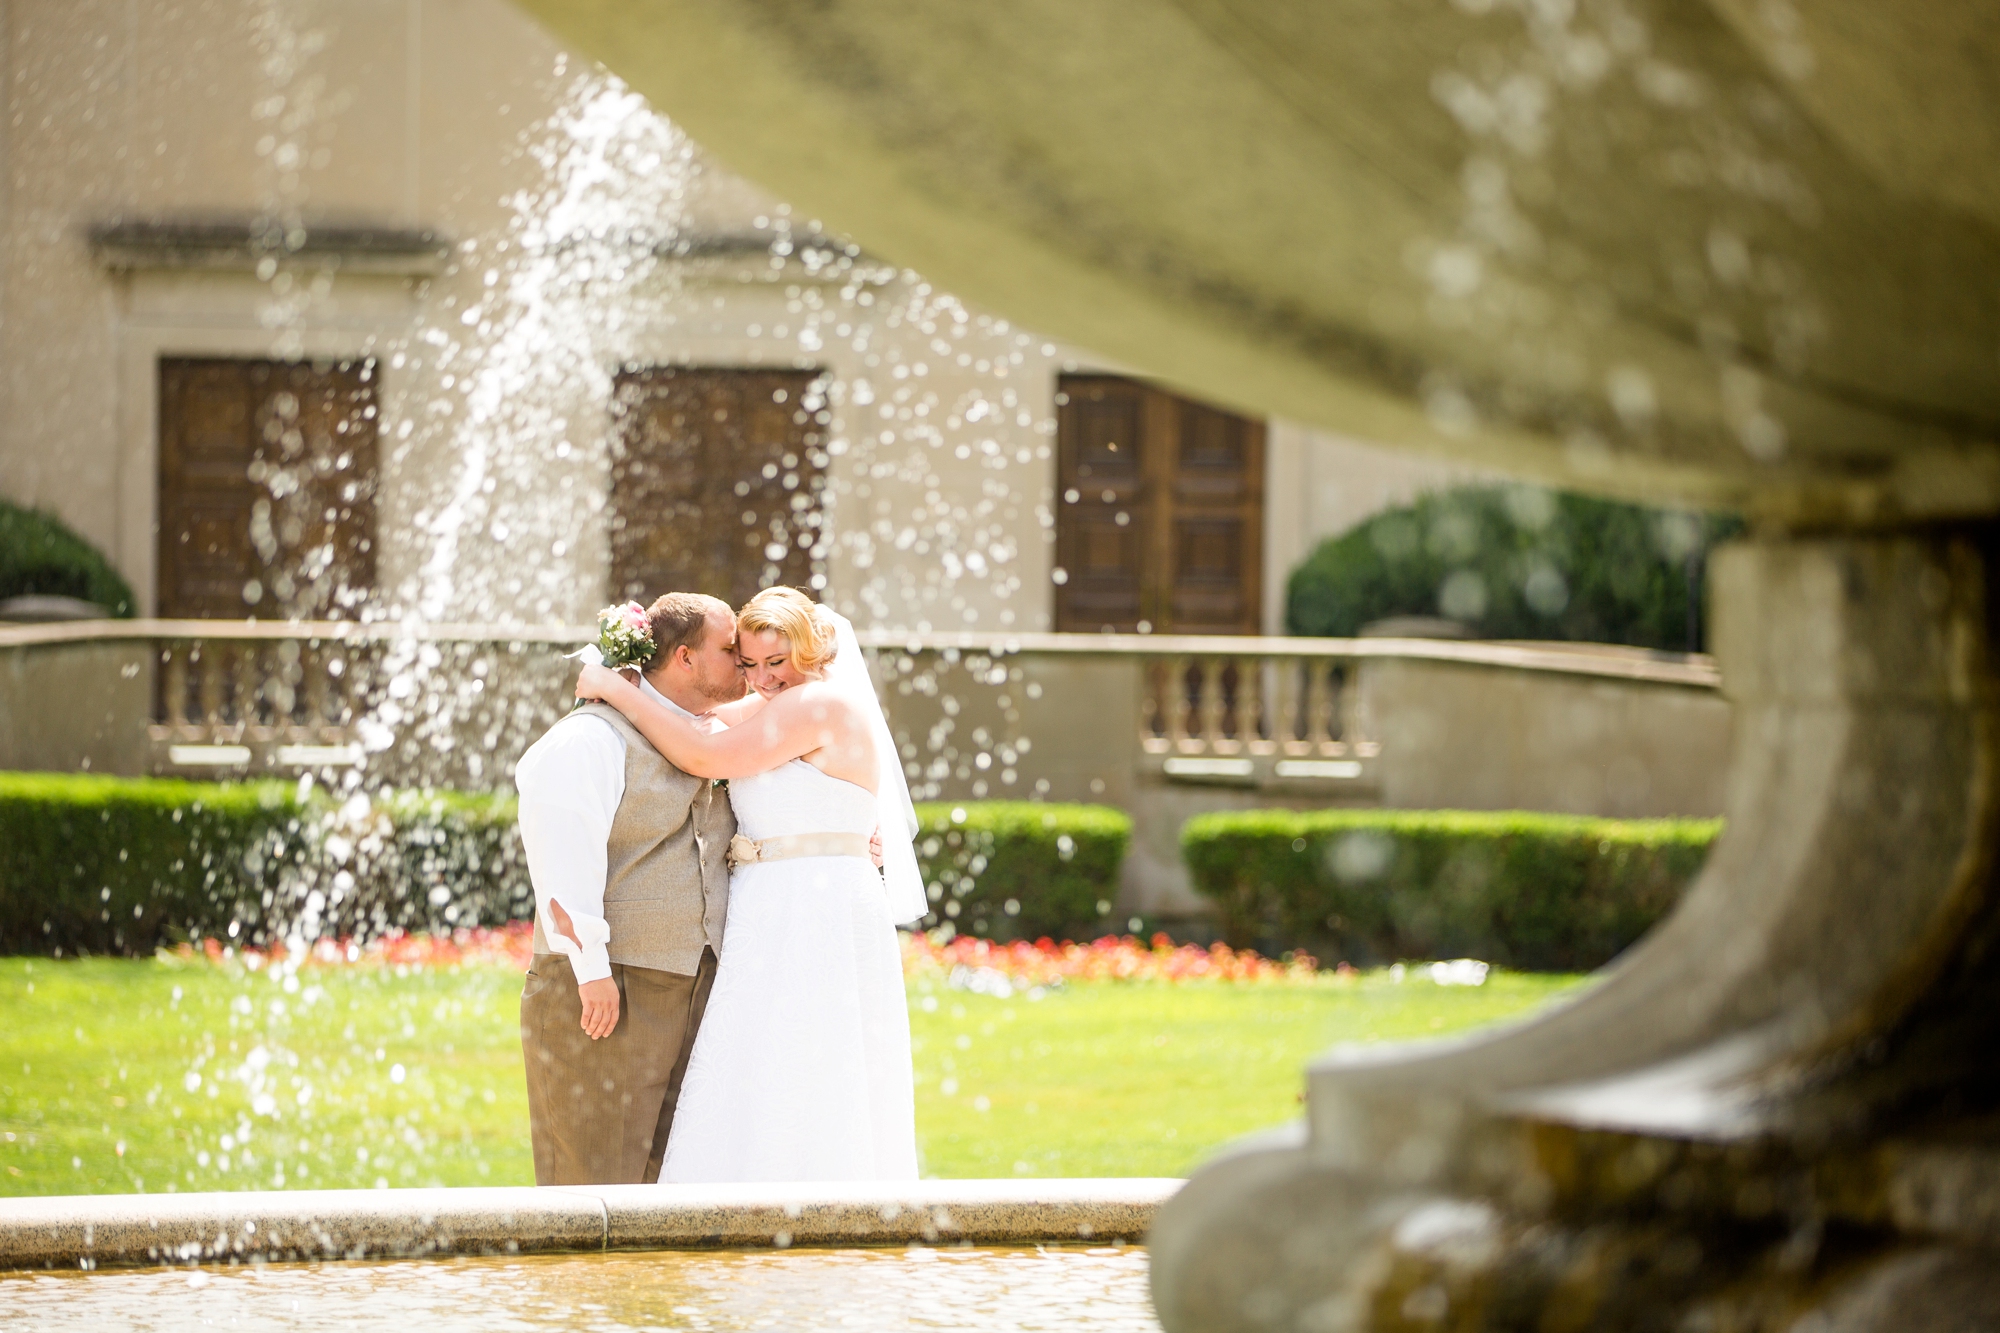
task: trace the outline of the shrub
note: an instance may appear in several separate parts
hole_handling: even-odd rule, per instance
[[[62,774],[0,773],[0,953],[139,953],[200,935],[260,944],[299,933],[308,939],[491,924],[532,915],[533,894],[519,842],[514,798],[450,791],[404,791],[339,802],[280,783],[214,784]],[[922,804],[918,852],[939,916],[969,933],[999,938],[1082,937],[1101,933],[1132,828],[1128,817],[1106,807],[1012,802]]]
[[[533,918],[535,899],[518,833],[516,799],[510,795],[429,790],[401,792],[379,799],[375,808],[387,819],[390,838],[360,880],[370,891],[359,896],[354,909],[368,917],[342,933],[374,934],[388,928],[414,930],[490,924]]]
[[[41,510],[25,509],[0,500],[0,601],[23,595],[67,596],[98,604],[117,617],[128,618],[135,614],[135,601],[128,585],[101,553],[56,518]]]
[[[1132,824],[1123,812],[1097,805],[995,801],[920,803],[917,849],[937,919],[967,933],[996,939],[1089,938],[1103,933],[1117,890],[1119,870],[1131,838]]]
[[[46,774],[0,774],[0,949],[10,953],[141,953],[170,938],[203,931],[221,934],[233,919],[242,934],[244,913],[260,914],[265,874],[290,853],[302,824],[290,790],[279,784],[209,785],[177,781]]]
[[[1287,627],[1293,634],[1347,637],[1371,621],[1401,615],[1440,615],[1466,624],[1481,638],[1591,641],[1678,650],[1700,647],[1699,588],[1707,548],[1741,526],[1734,518],[1656,510],[1526,486],[1490,486],[1444,491],[1382,514],[1320,545],[1289,577]]]
[[[488,924],[530,914],[533,898],[519,850],[512,799],[459,793],[408,792],[339,805],[280,783],[214,784],[59,774],[0,774],[0,953],[144,953],[171,941],[208,935],[258,944],[299,931],[309,938]]]
[[[1269,810],[1207,814],[1188,821],[1182,832],[1183,853],[1198,890],[1219,905],[1225,939],[1269,952],[1301,947],[1323,959],[1363,963],[1470,956],[1513,968],[1578,971],[1600,966],[1628,946],[1671,908],[1703,862],[1722,824],[1712,820],[1612,820],[1521,812]]]

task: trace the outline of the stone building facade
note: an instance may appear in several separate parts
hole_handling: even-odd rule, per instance
[[[0,120],[0,497],[53,510],[109,554],[148,614],[197,618],[387,617],[543,625],[581,622],[603,600],[690,582],[736,598],[771,580],[811,584],[866,625],[914,629],[1280,632],[1284,577],[1318,539],[1454,475],[1440,466],[1162,393],[1099,359],[973,309],[727,172],[603,70],[572,55],[503,0],[292,0],[86,5],[29,2],[8,6],[0,65],[9,115]]]

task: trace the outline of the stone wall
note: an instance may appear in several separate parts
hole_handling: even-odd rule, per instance
[[[152,709],[151,645],[142,640],[93,640],[33,647],[0,645],[0,769],[39,771],[88,771],[131,776],[147,771],[148,742],[144,724]]]
[[[1362,700],[1371,734],[1381,743],[1381,804],[1396,808],[1530,809],[1618,817],[1709,817],[1721,814],[1731,732],[1729,704],[1714,690],[1543,672],[1514,672],[1458,663],[1388,659],[1362,664]]]

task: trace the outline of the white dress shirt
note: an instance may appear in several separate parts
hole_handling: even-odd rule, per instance
[[[550,948],[569,957],[578,984],[610,977],[609,928],[602,911],[607,877],[607,842],[625,787],[626,739],[602,717],[580,712],[557,723],[525,752],[517,766],[518,820],[543,934]],[[548,903],[558,898],[574,925],[581,946],[558,930]],[[675,713],[700,723],[704,721],[667,698],[641,677],[641,692]]]

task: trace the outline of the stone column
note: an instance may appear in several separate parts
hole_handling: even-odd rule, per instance
[[[1524,1023],[1459,1040],[1328,1054],[1311,1066],[1304,1122],[1215,1159],[1163,1211],[1152,1238],[1156,1306],[1168,1330],[1841,1329],[1984,1328],[1999,1304],[2000,1157],[1990,1119],[2000,1098],[2000,897],[1992,881],[1997,819],[1992,573],[2000,532],[1972,528],[1900,535],[1764,538],[1724,551],[1711,572],[1716,648],[1737,721],[1726,833],[1678,911],[1575,999]]]

